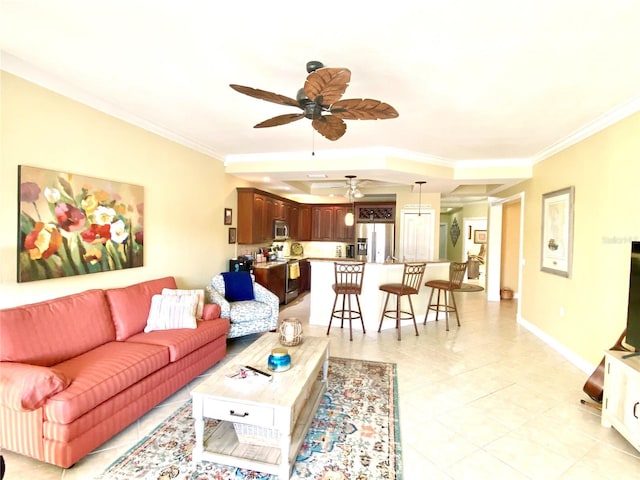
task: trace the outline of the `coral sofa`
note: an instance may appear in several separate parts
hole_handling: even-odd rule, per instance
[[[229,330],[229,320],[220,318],[220,307],[210,304],[201,309],[203,318],[193,323],[198,327],[145,331],[152,298],[157,298],[164,289],[176,289],[175,278],[167,277],[120,288],[102,290],[96,289],[43,302],[0,310],[0,447],[49,463],[68,468],[153,407],[223,358],[226,353],[226,337]]]

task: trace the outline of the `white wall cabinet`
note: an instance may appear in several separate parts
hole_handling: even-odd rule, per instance
[[[613,427],[640,452],[640,356],[634,356],[626,358],[622,358],[630,352],[609,351],[605,352],[605,372],[601,424],[606,427]]]

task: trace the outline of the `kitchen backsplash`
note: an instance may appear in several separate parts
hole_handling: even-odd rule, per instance
[[[303,246],[304,257],[333,258],[338,256],[337,252],[338,246],[341,254],[340,258],[346,258],[347,243],[337,242],[322,242],[304,241],[299,243]],[[272,246],[283,246],[283,255],[286,257],[291,256],[291,244],[297,242],[288,241],[251,245],[238,245],[237,252],[237,256],[250,255],[254,255],[260,249],[268,249]]]

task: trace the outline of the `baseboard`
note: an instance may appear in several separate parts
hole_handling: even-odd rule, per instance
[[[592,364],[569,349],[557,340],[530,322],[521,317],[517,317],[517,322],[544,342],[575,366],[588,375],[591,375],[597,366]]]

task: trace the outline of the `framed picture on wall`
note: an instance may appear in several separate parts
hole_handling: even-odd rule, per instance
[[[231,227],[233,228],[229,228],[228,235],[228,243],[231,244],[235,244],[236,242],[237,231],[235,227]]]
[[[542,199],[542,222],[541,245],[541,271],[558,275],[569,278],[571,274],[573,239],[574,195],[574,186],[543,194]]]
[[[475,230],[474,233],[474,243],[477,244],[486,244],[487,242],[487,231],[485,230]]]
[[[232,209],[230,208],[224,208],[224,225],[232,225]]]

